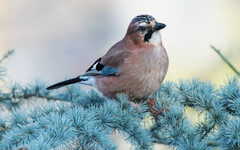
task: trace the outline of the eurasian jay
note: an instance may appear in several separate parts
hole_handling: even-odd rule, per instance
[[[96,60],[90,68],[83,74],[75,78],[58,83],[51,86],[46,89],[50,90],[55,89],[69,84],[78,83],[92,86],[96,88],[104,96],[110,98],[115,98],[117,93],[126,93],[131,99],[140,100],[147,100],[149,96],[156,92],[159,88],[163,81],[167,72],[169,62],[167,53],[164,47],[163,48],[160,32],[166,25],[162,23],[158,23],[152,16],[148,15],[139,15],[134,18],[131,22],[128,27],[127,32],[123,39],[112,46],[108,52],[103,56]]]

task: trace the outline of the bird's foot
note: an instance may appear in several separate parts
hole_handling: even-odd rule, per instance
[[[141,110],[141,108],[139,104],[129,101],[129,102],[132,108],[133,107],[135,109]]]
[[[156,122],[157,118],[157,116],[160,115],[162,115],[163,111],[165,111],[169,112],[169,108],[168,107],[164,108],[161,109],[163,110],[157,110],[153,107],[155,107],[155,100],[153,97],[150,101],[149,99],[149,107],[150,111],[154,117]]]

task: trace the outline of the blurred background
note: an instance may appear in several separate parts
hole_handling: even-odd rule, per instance
[[[98,57],[102,55],[114,44],[124,37],[128,25],[132,18],[140,14],[151,14],[158,21],[167,24],[167,27],[161,32],[164,46],[167,50],[170,60],[170,65],[166,80],[176,81],[180,78],[185,79],[198,78],[202,80],[211,80],[217,84],[221,82],[233,73],[232,71],[209,46],[211,44],[220,49],[225,56],[240,70],[240,0],[203,0],[199,1],[183,0],[171,0],[167,1],[159,0],[152,1],[140,0],[117,0],[113,1],[109,0],[71,0],[67,1],[61,0],[16,0],[0,0],[0,52],[1,54],[10,49],[16,49],[16,54],[8,64],[8,72],[11,78],[24,83],[32,81],[38,78],[47,82],[52,83],[59,81],[67,77],[77,76],[87,69]]]
[[[122,39],[132,18],[141,14],[149,14],[153,16],[160,22],[167,24],[167,27],[161,32],[164,45],[168,53],[170,61],[169,71],[165,80],[176,81],[180,78],[185,79],[198,78],[201,80],[210,80],[216,84],[221,84],[228,76],[232,76],[233,72],[210,47],[211,44],[220,49],[223,54],[229,59],[236,68],[240,69],[240,0],[203,0],[199,1],[185,0],[153,0],[149,1],[145,0],[104,0],[100,1],[96,0],[50,0],[0,0],[0,55],[10,49],[15,49],[16,53],[7,64],[9,74],[11,78],[21,83],[28,83],[38,79],[45,81],[51,84],[57,81],[61,81],[67,77],[74,77],[82,73],[100,56],[106,53],[109,48],[118,41]]]

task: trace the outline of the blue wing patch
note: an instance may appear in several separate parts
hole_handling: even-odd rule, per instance
[[[105,66],[104,65],[100,63],[101,59],[100,57],[98,60],[94,62],[94,64],[90,67],[88,69],[85,73],[80,76],[97,76],[101,75],[106,76],[112,76],[116,75],[119,71],[119,69],[117,68],[112,68]]]
[[[118,74],[119,69],[117,68],[110,68],[106,66],[104,66],[101,71],[101,73],[105,76],[111,76],[116,75],[117,72]]]

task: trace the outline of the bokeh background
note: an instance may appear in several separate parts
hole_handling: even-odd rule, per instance
[[[55,0],[0,0],[0,55],[10,49],[15,49],[16,53],[7,64],[8,69],[8,73],[12,79],[24,84],[39,79],[50,84],[64,79],[67,77],[74,77],[85,71],[97,58],[105,53],[108,49],[125,35],[127,27],[132,18],[140,14],[149,14],[153,16],[160,22],[167,24],[167,27],[161,32],[164,46],[167,50],[170,60],[170,65],[166,80],[177,81],[179,78],[184,79],[199,78],[201,80],[210,80],[217,85],[221,84],[228,76],[232,76],[232,71],[209,46],[212,45],[222,50],[221,51],[232,63],[236,68],[240,69],[240,0],[200,0],[196,1],[188,0],[117,0]]]

